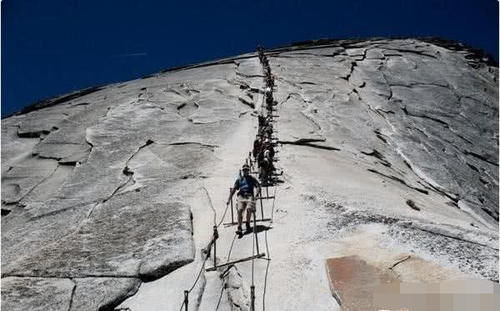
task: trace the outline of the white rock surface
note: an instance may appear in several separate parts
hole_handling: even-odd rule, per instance
[[[283,182],[276,189],[276,201],[264,201],[264,213],[274,221],[259,223],[259,247],[272,260],[255,260],[256,308],[272,310],[338,310],[329,288],[325,267],[326,258],[354,255],[381,269],[387,269],[404,254],[413,259],[397,265],[397,277],[403,281],[481,278],[498,281],[498,68],[486,65],[468,50],[440,41],[384,40],[332,41],[322,46],[309,44],[266,51],[276,83],[274,98],[279,102],[275,135],[282,141],[277,164],[284,171]],[[260,109],[264,87],[262,66],[254,53],[59,97],[29,112],[2,120],[2,307],[6,310],[26,310],[41,306],[45,310],[105,310],[117,307],[135,310],[178,310],[183,300],[183,291],[190,288],[203,264],[202,250],[211,238],[214,215],[211,206],[217,211],[216,222],[222,219],[227,193],[252,145],[258,127],[254,112]],[[244,262],[224,272],[203,272],[190,295],[192,309],[248,310],[252,262]],[[220,262],[252,255],[252,235],[235,240],[234,227],[221,227],[217,252]]]

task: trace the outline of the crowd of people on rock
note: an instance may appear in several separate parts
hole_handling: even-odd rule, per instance
[[[236,181],[231,189],[227,202],[229,205],[235,192],[238,191],[237,198],[238,226],[236,231],[239,235],[243,234],[242,228],[243,216],[243,212],[247,210],[245,222],[246,226],[246,231],[250,231],[250,223],[251,213],[255,213],[255,189],[262,198],[261,186],[270,186],[274,184],[275,180],[273,177],[276,169],[273,163],[275,160],[275,147],[276,143],[273,134],[273,113],[276,103],[273,98],[274,78],[271,73],[269,62],[265,56],[262,48],[258,48],[258,57],[264,68],[266,85],[264,95],[266,105],[262,107],[258,115],[258,130],[250,157],[242,168],[242,173]],[[252,167],[258,169],[258,180],[249,174]]]
[[[232,198],[237,191],[237,228],[236,233],[240,238],[244,235],[242,225],[245,220],[245,232],[252,232],[251,222],[252,214],[254,218],[253,231],[255,235],[256,248],[258,256],[254,255],[251,257],[232,262],[234,263],[265,256],[265,254],[260,254],[258,245],[256,219],[256,199],[261,199],[261,209],[263,199],[274,199],[274,196],[270,197],[267,191],[267,186],[272,186],[280,180],[274,178],[276,170],[274,164],[276,152],[274,146],[277,146],[276,138],[272,136],[275,132],[273,128],[273,112],[277,103],[273,98],[274,80],[268,60],[264,53],[263,48],[257,47],[258,57],[264,69],[265,77],[264,105],[258,115],[258,131],[253,145],[253,149],[242,168],[238,177],[231,188],[226,203],[226,211],[231,203],[231,224],[234,224]],[[216,240],[219,238],[217,228],[222,222],[218,225],[214,224],[214,233],[210,242],[203,251],[208,259],[212,246],[214,250],[214,265],[213,270],[217,269],[216,257]],[[255,289],[252,276],[251,295],[251,310],[255,310]],[[189,295],[190,290],[184,290],[184,301],[181,307],[185,307],[188,311]],[[258,169],[258,179],[251,175],[251,171],[256,168]],[[262,187],[266,187],[266,197],[262,192]],[[197,278],[191,289],[193,289],[199,278]],[[261,221],[265,221],[263,211]],[[243,220],[243,215],[246,209],[246,216]]]
[[[258,167],[259,179],[263,185],[271,185],[273,182],[273,173],[275,172],[274,161],[275,153],[274,146],[277,144],[274,142],[273,131],[273,115],[274,107],[277,103],[273,100],[274,77],[271,72],[268,60],[264,53],[262,48],[258,48],[259,59],[263,66],[265,75],[265,90],[264,94],[265,98],[265,107],[263,107],[258,117],[258,132],[255,141],[254,141],[252,154]]]

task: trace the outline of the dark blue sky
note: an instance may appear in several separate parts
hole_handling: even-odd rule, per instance
[[[295,0],[283,1],[261,0],[232,1],[214,0],[197,1],[99,0],[3,0],[1,9],[2,77],[2,116],[12,113],[40,99],[91,86],[132,79],[170,67],[199,62],[253,51],[258,44],[271,47],[297,41],[327,37],[340,38],[382,36],[437,36],[458,40],[484,50],[498,60],[498,0],[492,0],[427,0],[359,1],[353,0],[335,1]]]

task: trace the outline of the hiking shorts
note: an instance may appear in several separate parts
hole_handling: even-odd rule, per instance
[[[249,212],[253,212],[256,210],[255,207],[255,201],[251,196],[247,197],[242,196],[238,195],[237,205],[237,209],[239,212],[243,212],[247,207]]]

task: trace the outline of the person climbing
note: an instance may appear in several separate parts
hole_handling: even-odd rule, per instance
[[[262,153],[260,158],[259,167],[259,178],[262,183],[262,184],[266,184],[267,178],[268,178],[269,164],[270,164],[269,159],[269,158],[265,156],[268,155],[268,151],[267,150],[263,152]]]
[[[269,157],[272,161],[273,157],[274,159],[275,153],[272,142],[270,138],[266,138],[264,142],[264,143],[261,148],[264,152],[267,151],[269,152]]]
[[[266,75],[265,80],[267,86],[273,88],[274,86],[274,76],[270,74],[268,75]]]
[[[263,131],[264,137],[267,139],[265,140],[269,140],[269,144],[270,142],[269,138],[270,139],[271,139],[273,132],[273,128],[272,124],[268,124],[264,129],[263,127]]]
[[[275,170],[274,163],[273,165],[273,160],[270,154],[270,150],[266,149],[263,153],[262,161],[261,162],[259,168],[259,178],[263,186],[272,184],[272,175]]]
[[[267,106],[272,105],[273,99],[272,93],[268,93],[267,95],[266,93],[266,103],[269,105]]]
[[[262,114],[261,112],[258,116],[258,126],[260,127],[264,124],[265,118]]]
[[[268,96],[272,96],[272,88],[268,86],[267,86],[265,90],[265,95]]]
[[[255,158],[256,162],[261,149],[262,143],[261,139],[257,137],[254,141],[252,153],[254,160]]]
[[[242,232],[242,228],[243,212],[247,209],[246,216],[246,231],[248,232],[251,230],[250,225],[251,216],[255,209],[255,203],[254,188],[257,187],[257,193],[260,193],[261,189],[259,182],[252,176],[250,174],[250,168],[248,164],[244,164],[242,168],[243,176],[241,176],[235,181],[234,186],[231,190],[227,202],[229,204],[234,193],[238,190],[237,198],[238,196],[237,205],[237,215],[238,225],[236,233],[241,236]]]

